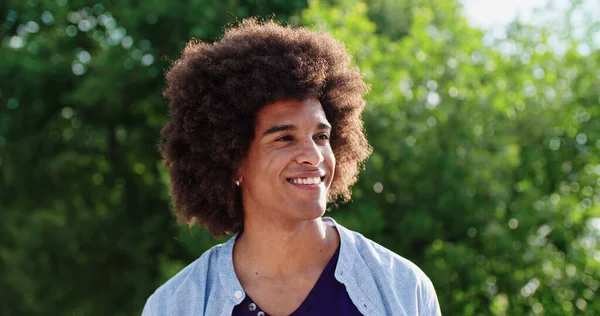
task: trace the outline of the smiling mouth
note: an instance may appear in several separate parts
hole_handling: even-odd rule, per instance
[[[291,178],[287,179],[287,181],[293,184],[308,185],[317,185],[321,184],[324,180],[325,177],[304,177],[300,178]]]

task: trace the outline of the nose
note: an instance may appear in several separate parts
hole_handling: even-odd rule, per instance
[[[309,139],[304,141],[301,146],[300,151],[296,158],[297,163],[302,164],[308,164],[314,166],[318,166],[324,160],[324,156],[320,148],[311,137]]]

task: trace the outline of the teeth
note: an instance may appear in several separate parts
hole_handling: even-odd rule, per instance
[[[291,179],[291,182],[297,184],[305,184],[303,185],[312,184],[320,184],[321,180],[321,178],[319,177],[316,177],[312,178],[297,178]]]

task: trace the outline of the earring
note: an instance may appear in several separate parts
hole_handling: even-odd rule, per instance
[[[240,186],[240,181],[238,180],[235,181],[236,186]]]

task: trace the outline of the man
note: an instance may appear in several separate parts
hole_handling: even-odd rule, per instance
[[[414,264],[377,244],[323,216],[328,202],[348,201],[360,167],[371,151],[364,134],[361,116],[367,89],[357,68],[349,68],[350,58],[343,46],[329,35],[281,26],[275,23],[244,20],[236,27],[228,29],[221,41],[211,44],[191,41],[168,73],[166,95],[170,100],[171,120],[163,130],[161,152],[170,175],[177,216],[185,222],[203,224],[215,235],[236,233],[227,243],[213,247],[159,288],[147,301],[142,315],[441,315],[432,282]]]

